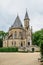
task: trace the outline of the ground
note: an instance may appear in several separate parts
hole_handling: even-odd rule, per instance
[[[39,63],[38,58],[40,58],[40,53],[36,52],[34,53],[0,53],[0,65],[40,65],[40,61]]]

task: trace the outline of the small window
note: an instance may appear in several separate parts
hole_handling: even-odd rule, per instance
[[[28,31],[28,26],[27,29]]]
[[[32,52],[34,52],[34,48],[32,48]]]
[[[21,47],[23,47],[23,43],[21,41]]]
[[[17,38],[17,32],[15,30],[14,37],[15,38]]]
[[[30,44],[30,42],[28,42],[28,47]]]
[[[13,46],[13,41],[12,44]]]
[[[16,46],[16,42],[14,42],[14,46]]]
[[[21,26],[22,28],[22,23]]]

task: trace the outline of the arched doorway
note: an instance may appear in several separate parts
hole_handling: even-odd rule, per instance
[[[30,42],[28,42],[28,47],[30,44]]]

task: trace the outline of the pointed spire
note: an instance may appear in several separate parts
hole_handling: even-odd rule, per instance
[[[15,20],[18,20],[16,19],[20,20],[18,13],[17,16]]]
[[[25,19],[29,19],[28,13],[26,8],[26,12],[24,20]]]

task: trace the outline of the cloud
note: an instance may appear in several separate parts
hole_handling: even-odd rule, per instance
[[[37,13],[35,13],[31,18],[30,23],[33,27],[33,31],[36,31],[41,29],[42,27],[43,29],[43,15],[41,15]]]
[[[0,30],[2,30],[7,31],[8,29],[13,23],[18,13],[19,15],[19,16],[23,24],[24,15],[25,17],[26,7],[29,15],[30,20],[30,24],[33,28],[33,31],[36,31],[42,28],[43,28],[43,6],[42,8],[43,4],[43,0],[0,0]]]
[[[13,24],[15,17],[15,15],[9,15],[8,13],[4,12],[0,12],[0,30],[8,31],[8,29],[11,25],[12,24]]]

